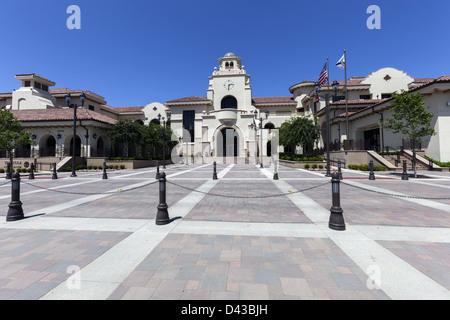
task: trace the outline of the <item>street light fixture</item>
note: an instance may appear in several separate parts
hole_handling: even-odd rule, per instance
[[[320,90],[320,86],[318,82],[315,83],[314,89],[316,96],[317,97],[321,97],[325,99],[326,105],[326,127],[327,127],[326,131],[327,137],[326,136],[327,143],[326,147],[327,157],[327,170],[326,177],[331,177],[330,164],[330,141],[331,137],[330,130],[330,124],[329,103],[329,99],[334,96],[335,98],[337,95],[337,93],[339,89],[339,83],[335,80],[332,85],[333,89],[333,93],[332,95],[329,91],[329,85],[328,87],[328,91],[323,95],[318,94]]]
[[[166,150],[165,145],[166,147],[166,124],[165,117],[161,117],[161,114],[158,114],[158,120],[160,123],[162,118],[163,122],[163,169],[166,169],[165,162],[165,158]],[[167,122],[170,121],[171,117],[170,115],[171,114],[167,115]]]
[[[68,93],[65,98],[67,106],[67,107],[75,109],[74,110],[74,116],[73,137],[73,143],[72,166],[72,170],[71,177],[77,177],[76,172],[75,174],[76,158],[76,129],[77,113],[77,109],[79,106],[78,104],[71,104],[71,97],[70,93]],[[80,96],[80,106],[84,106],[85,100],[85,95],[83,91]]]
[[[260,138],[260,168],[263,168],[263,154],[262,149],[263,151],[262,140],[262,130],[263,118],[261,112],[259,112],[259,120]],[[254,111],[255,119],[258,119],[258,110],[256,110]],[[267,120],[269,116],[269,111],[266,111],[265,114],[265,120]],[[256,127],[256,124],[255,125]]]

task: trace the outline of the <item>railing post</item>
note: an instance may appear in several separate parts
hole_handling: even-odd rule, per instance
[[[157,225],[164,225],[170,223],[170,220],[168,212],[168,206],[166,202],[166,176],[165,172],[161,172],[163,173],[160,173],[159,184],[159,203],[157,207],[156,224]]]
[[[58,178],[56,170],[56,163],[53,163],[53,169],[52,176],[52,180],[58,179]]]
[[[338,169],[339,179],[342,180],[343,180],[342,171],[341,165],[341,161],[339,159],[338,162]]]
[[[106,168],[106,162],[104,162],[103,165],[103,174],[102,179],[104,180],[108,179]]]
[[[32,162],[30,166],[29,180],[33,180],[35,179],[34,172],[34,165]]]
[[[405,160],[403,160],[403,167],[402,178],[400,179],[405,180],[409,180],[409,178],[407,172],[407,161]]]
[[[160,165],[159,161],[157,161],[156,174],[155,179],[158,180],[159,180],[160,176]]]
[[[345,223],[343,215],[343,211],[340,205],[340,184],[339,175],[336,171],[332,175],[332,206],[330,210],[329,228],[333,230],[342,231],[346,229]]]
[[[9,161],[7,164],[6,179],[9,180],[11,179],[11,164]]]
[[[216,163],[214,160],[213,167],[213,180],[218,180],[217,173]]]
[[[12,185],[11,190],[11,201],[9,205],[9,209],[7,213],[6,221],[10,222],[11,221],[15,221],[24,219],[24,215],[22,206],[22,202],[20,200],[20,184],[21,182],[20,173],[16,172],[17,173],[13,173],[11,180]]]
[[[376,180],[375,177],[373,169],[373,161],[371,160],[369,164],[369,169],[370,171],[369,176],[369,180]]]
[[[278,171],[278,161],[274,161],[274,173],[273,180],[279,180]]]

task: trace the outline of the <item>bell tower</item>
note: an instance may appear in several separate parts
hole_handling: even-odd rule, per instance
[[[212,75],[209,79],[209,87],[207,91],[207,98],[213,101],[213,106],[214,110],[222,110],[224,107],[229,108],[231,105],[230,101],[234,101],[232,108],[242,110],[251,110],[251,95],[250,76],[246,74],[244,67],[241,63],[241,58],[237,56],[233,53],[229,52],[224,56],[218,59],[219,65],[219,70],[216,66]]]

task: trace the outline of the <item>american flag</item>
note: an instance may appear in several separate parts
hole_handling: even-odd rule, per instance
[[[328,71],[327,64],[326,62],[320,74],[318,81],[319,87],[322,87],[328,80]]]

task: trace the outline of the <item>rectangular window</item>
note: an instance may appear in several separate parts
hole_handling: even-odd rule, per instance
[[[42,85],[42,90],[47,91],[48,91],[48,86],[46,85]]]
[[[368,95],[360,95],[360,100],[370,100],[371,99],[371,95],[370,94]]]
[[[31,86],[31,82],[29,81],[25,81],[24,83],[24,87],[30,87]]]
[[[34,82],[34,88],[41,89],[41,84],[37,82]]]
[[[387,99],[392,97],[392,94],[382,94],[382,98],[381,96],[382,99]]]
[[[89,107],[89,110],[95,111],[95,107],[91,105],[89,105],[88,109]]]
[[[194,142],[195,132],[195,111],[193,110],[189,110],[187,111],[183,111],[183,128],[188,131],[190,135],[190,139],[187,137],[183,137],[183,141]]]

